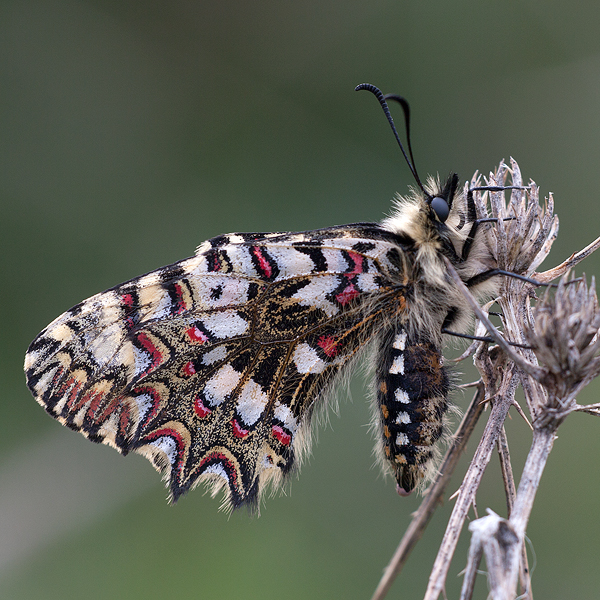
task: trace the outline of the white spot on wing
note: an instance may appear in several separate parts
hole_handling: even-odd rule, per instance
[[[359,274],[357,278],[358,286],[362,291],[376,291],[380,289],[380,286],[376,282],[376,275],[373,273],[363,273]]]
[[[328,248],[323,248],[322,253],[326,261],[327,265],[327,271],[334,273],[342,273],[348,270],[349,266],[348,261],[344,257],[341,251],[336,249]],[[324,243],[328,243],[325,240]]]
[[[169,462],[173,465],[175,462],[177,455],[177,447],[175,441],[171,437],[167,436],[163,436],[150,443],[151,445],[165,453]]]
[[[403,433],[399,433],[396,438],[396,444],[399,446],[408,445],[409,441],[407,435]]]
[[[299,373],[320,373],[326,368],[327,364],[321,359],[320,359],[315,350],[306,343],[301,343],[296,348],[293,356],[296,367]]]
[[[145,315],[144,320],[155,319],[159,320],[164,319],[170,316],[171,312],[172,305],[172,301],[170,295],[165,291],[161,290],[160,295],[157,290],[156,297],[157,301],[154,310]]]
[[[111,442],[111,446],[115,444],[116,435],[119,428],[119,421],[117,412],[112,412],[108,418],[102,425],[98,432],[100,436],[105,438]]]
[[[204,394],[207,400],[212,406],[216,406],[222,403],[226,398],[235,388],[241,379],[241,373],[235,371],[229,364],[225,364],[205,383]]]
[[[209,251],[212,247],[209,241],[205,241],[197,247],[196,253],[198,254],[202,254]]]
[[[148,353],[144,351],[133,345],[133,350],[135,362],[135,369],[134,373],[136,377],[137,376],[146,371],[152,364],[151,359]]]
[[[216,463],[209,466],[204,470],[203,474],[209,474],[216,475],[224,479],[228,484],[229,478],[225,469],[221,463]]]
[[[142,422],[146,416],[148,412],[153,405],[153,401],[152,397],[148,394],[145,393],[135,397],[135,401],[137,405],[139,417],[139,421]]]
[[[339,280],[337,275],[325,275],[323,276],[317,276],[312,279],[309,284],[303,287],[294,294],[292,298],[298,300],[300,305],[318,308],[324,311],[329,318],[339,313],[339,308],[327,299],[326,296],[332,293],[339,285]]]
[[[48,326],[47,330],[49,335],[54,339],[60,341],[64,343],[74,337],[74,333],[72,329],[65,324],[62,323],[52,327],[52,325]]]
[[[192,288],[195,307],[199,309],[206,309],[243,304],[248,301],[248,293],[249,281],[233,276],[228,276],[212,274],[206,275],[199,274],[190,280],[190,284]],[[219,294],[214,293],[218,288]]]
[[[172,301],[168,293],[162,286],[160,282],[159,277],[156,273],[152,273],[141,278],[138,282],[138,298],[141,318],[143,322],[155,319],[163,319],[169,317],[171,313]]]
[[[233,337],[241,335],[247,332],[248,324],[235,310],[227,310],[216,313],[203,316],[202,322],[207,329],[216,337],[221,339]]]
[[[227,349],[223,346],[219,346],[212,350],[203,354],[202,357],[202,363],[206,365],[211,365],[217,362],[221,361],[225,359],[227,355]]]
[[[160,285],[160,281],[159,276],[157,272],[153,272],[140,277],[137,282],[139,293],[143,293],[144,290],[148,290],[151,294],[155,291],[150,289]]]
[[[51,382],[58,368],[58,365],[55,366],[42,375],[35,386],[36,391],[40,394],[47,389],[48,386]]]
[[[275,246],[267,246],[267,253],[276,261],[279,270],[279,274],[275,280],[280,280],[295,276],[311,274],[314,268],[314,263],[308,255],[292,248],[279,247]]]
[[[293,434],[296,432],[298,425],[296,420],[294,416],[290,410],[288,406],[282,404],[278,401],[275,406],[274,410],[274,414],[275,418],[282,422],[286,428],[290,430]]]
[[[227,237],[229,238],[229,243],[232,244],[240,244],[244,243],[244,238],[240,235],[235,234],[231,234]]]
[[[263,392],[262,387],[251,379],[249,379],[242,388],[238,400],[237,411],[247,425],[252,425],[258,421],[268,402],[269,398],[267,394]]]
[[[254,277],[258,275],[253,263],[249,247],[245,246],[225,246],[224,249],[227,250],[227,255],[231,263],[232,268],[235,272]]]
[[[113,323],[92,338],[92,332],[90,332],[87,348],[92,355],[95,361],[100,367],[104,367],[115,355],[118,352],[123,336],[122,326],[118,323]]]

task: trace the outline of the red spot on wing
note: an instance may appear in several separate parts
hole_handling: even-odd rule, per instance
[[[134,300],[132,294],[126,293],[128,294],[123,294],[121,297],[121,301],[123,305],[128,307],[132,307],[134,303]]]
[[[125,324],[128,329],[132,329],[135,324],[132,314],[136,311],[131,310],[134,306],[134,298],[132,294],[126,293],[121,296],[121,302],[124,308],[124,320]]]
[[[189,361],[183,365],[182,371],[184,375],[185,376],[189,377],[197,373],[194,365],[192,361]]]
[[[57,392],[57,397],[61,397],[68,393],[66,407],[69,411],[74,412],[78,410],[82,405],[82,398],[78,402],[79,393],[82,387],[83,383],[82,381],[78,380],[74,377],[68,378]]]
[[[226,455],[220,452],[214,451],[206,455],[201,461],[195,472],[200,474],[213,464],[222,464],[223,469],[230,479],[229,484],[237,490],[238,481],[237,480],[237,471],[234,465]]]
[[[74,403],[77,399],[79,395],[79,392],[82,386],[82,382],[78,381],[71,389],[69,393],[69,399],[67,403],[68,406],[72,408]]]
[[[332,357],[336,355],[339,349],[338,346],[338,341],[332,336],[320,336],[317,342],[317,344],[323,351],[327,356]]]
[[[277,425],[272,425],[272,432],[275,438],[278,439],[281,444],[285,446],[289,445],[291,441],[291,435],[286,432],[281,426]]]
[[[356,252],[350,251],[347,253],[349,258],[353,261],[354,265],[353,269],[349,272],[344,274],[348,277],[360,274],[364,271],[364,257]]]
[[[71,385],[75,384],[76,380],[73,376],[71,376],[63,382],[60,387],[57,391],[57,396],[64,396],[68,389]]]
[[[264,255],[261,249],[256,246],[252,246],[251,250],[258,262],[259,267],[263,275],[269,280],[272,276],[272,269],[271,265],[268,260]]]
[[[176,283],[175,282],[174,287],[176,295],[175,312],[176,314],[180,314],[187,310],[187,306],[183,297],[183,289],[180,284]]]
[[[364,272],[365,257],[360,254],[349,250],[346,255],[354,264],[353,268],[344,274],[348,281],[348,284],[343,291],[336,295],[336,298],[340,304],[345,305],[355,298],[360,293],[355,286],[357,274],[358,275]]]
[[[336,299],[341,305],[345,305],[355,298],[360,293],[355,288],[353,283],[349,283],[343,291],[336,295]]]
[[[234,436],[241,439],[245,438],[249,433],[249,430],[242,428],[238,421],[234,417],[231,421]]]
[[[150,354],[151,358],[151,365],[145,370],[144,374],[148,374],[155,369],[162,363],[164,359],[163,355],[145,333],[138,333],[136,337],[138,342],[146,352]]]
[[[99,423],[103,423],[114,411],[119,410],[121,406],[120,402],[120,398],[112,400],[105,406],[100,414],[96,416],[95,420]]]
[[[119,434],[124,437],[129,431],[130,425],[132,421],[131,416],[131,412],[129,408],[125,406],[121,406],[121,413],[119,419]]]
[[[162,428],[148,434],[145,439],[148,441],[154,441],[161,437],[170,437],[174,439],[178,447],[184,447],[184,442],[179,432],[174,429],[170,428]]]
[[[219,255],[218,251],[213,249],[207,257],[209,262],[209,271],[215,272],[221,270],[221,264]]]
[[[203,418],[207,416],[212,413],[211,409],[205,406],[200,396],[197,396],[194,400],[193,407],[194,405],[194,410],[199,417]]]
[[[91,397],[91,401],[88,408],[86,415],[87,418],[93,418],[95,414],[100,407],[105,394],[102,392],[97,392],[92,392],[84,394],[84,401],[87,402]]]
[[[52,389],[58,386],[59,382],[61,378],[64,374],[65,372],[65,368],[61,366],[56,371],[49,386],[47,386],[47,389]]]
[[[196,326],[194,326],[186,330],[186,332],[191,341],[202,344],[208,342],[209,340],[208,336],[203,332]]]

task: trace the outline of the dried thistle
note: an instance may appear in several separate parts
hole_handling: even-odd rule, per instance
[[[600,326],[600,312],[593,279],[589,289],[584,279],[578,280],[562,276],[555,294],[548,290],[543,299],[535,307],[533,325],[526,330],[526,336],[544,370],[544,374],[540,379],[548,394],[546,404],[537,407],[539,415],[534,424],[537,428],[547,426],[552,419],[556,421],[555,427],[571,412],[576,408],[575,398],[581,389],[600,373],[600,338],[597,333]]]
[[[485,192],[478,202],[485,205],[485,195],[489,194],[492,216],[497,219],[495,226],[490,229],[489,236],[495,249],[496,258],[499,268],[516,274],[530,276],[547,256],[558,231],[558,217],[553,214],[554,204],[552,194],[548,198],[544,207],[539,204],[539,187],[532,181],[524,187],[520,170],[515,160],[511,159],[511,170],[503,161],[495,173],[489,175],[486,186],[497,187],[497,191]],[[509,201],[505,200],[505,189],[511,189]],[[507,177],[511,175],[511,184],[507,187]],[[515,282],[506,278],[505,284]]]

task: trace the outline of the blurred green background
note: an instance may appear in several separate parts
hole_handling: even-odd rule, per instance
[[[401,499],[373,466],[363,381],[352,381],[352,403],[342,397],[339,420],[334,414],[320,430],[313,455],[288,495],[267,500],[259,519],[240,512],[229,517],[199,490],[170,507],[158,476],[142,457],[123,458],[109,448],[93,445],[47,417],[23,385],[22,362],[27,345],[48,322],[81,299],[135,276],[190,255],[202,240],[229,231],[300,230],[383,217],[395,192],[405,190],[411,179],[375,99],[352,88],[365,80],[409,98],[412,104],[414,148],[420,173],[488,173],[503,158],[516,157],[524,174],[554,193],[562,228],[548,265],[558,262],[600,234],[600,200],[596,178],[600,156],[600,5],[594,2],[476,1],[305,0],[301,2],[115,1],[2,0],[0,7],[0,597],[8,599],[221,598],[368,598],[420,499]],[[545,474],[528,531],[534,554],[533,590],[538,598],[598,598],[600,421],[576,414],[563,425]],[[452,502],[445,503],[390,594],[390,598],[417,598],[422,595]],[[480,515],[487,506],[506,514],[495,458],[477,501]],[[516,469],[522,466],[531,435],[516,416],[507,426]],[[464,536],[448,582],[448,596],[456,597],[468,537]],[[580,402],[597,402],[599,383],[590,386]],[[599,255],[582,265],[588,274],[600,273]],[[463,408],[469,399],[457,393],[454,399]],[[482,575],[478,590],[483,598],[487,588]]]

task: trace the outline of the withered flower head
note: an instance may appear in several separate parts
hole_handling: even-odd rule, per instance
[[[491,174],[486,180],[486,185],[499,188],[482,194],[475,194],[474,199],[481,214],[484,210],[488,193],[492,217],[498,220],[488,230],[488,238],[500,268],[507,271],[528,276],[532,274],[545,258],[549,252],[558,230],[558,218],[553,213],[553,199],[551,193],[542,206],[539,201],[539,187],[532,181],[524,185],[518,164],[511,158],[511,168],[502,162],[496,172]],[[471,182],[472,187],[481,185],[480,177]],[[505,189],[510,192],[510,197],[506,200]]]
[[[534,310],[534,327],[526,330],[526,336],[546,374],[541,382],[548,390],[550,404],[567,412],[571,410],[577,393],[594,377],[600,372],[600,337],[598,333],[600,326],[600,312],[593,278],[589,289],[584,278],[580,280],[575,280],[564,275],[555,291],[549,289]]]

